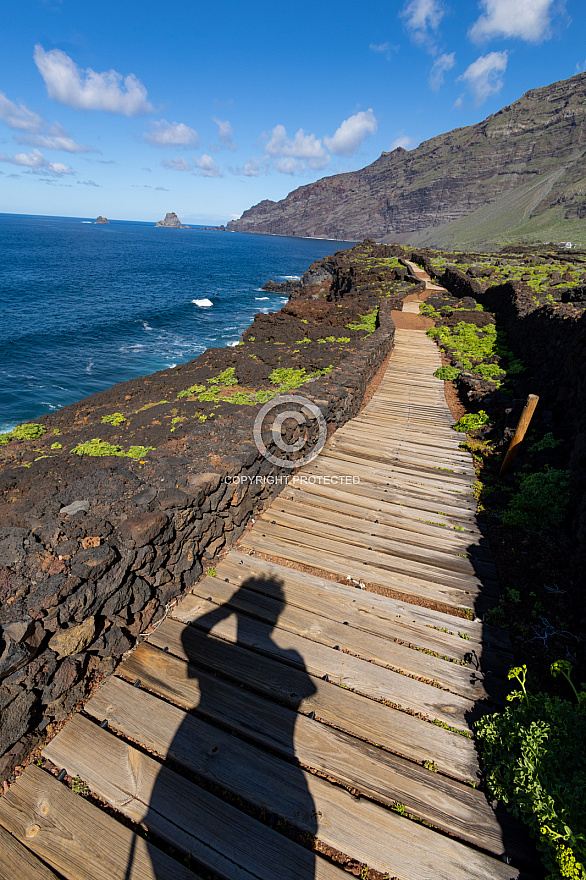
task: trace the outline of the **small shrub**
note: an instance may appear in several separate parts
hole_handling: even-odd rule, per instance
[[[376,329],[379,307],[377,306],[373,311],[364,315],[359,315],[360,321],[346,324],[346,327],[354,331],[365,331],[366,335],[372,334]]]
[[[95,457],[109,456],[128,457],[137,460],[144,457],[148,451],[154,449],[154,447],[146,447],[138,445],[132,445],[126,453],[121,446],[111,444],[98,438],[79,444],[71,450],[71,454],[84,455]]]
[[[570,474],[568,470],[547,469],[541,472],[529,474],[521,479],[519,489],[512,499],[508,510],[503,517],[503,522],[508,525],[517,525],[527,529],[551,531],[560,527],[564,520],[570,496]]]
[[[476,414],[466,414],[453,426],[455,431],[468,433],[473,432],[489,422],[489,416],[485,411],[481,410]]]
[[[285,368],[279,367],[272,371],[269,377],[272,384],[278,386],[281,393],[285,393],[290,390],[296,389],[301,385],[308,381],[309,377],[306,373],[305,369]]]
[[[553,449],[558,447],[563,444],[563,440],[556,440],[551,432],[547,432],[541,440],[530,445],[527,451],[532,453],[542,451],[546,449]]]
[[[122,413],[117,412],[111,415],[107,415],[102,417],[102,423],[110,423],[116,426],[120,425],[126,421],[126,419]]]
[[[433,375],[437,378],[446,381],[453,381],[459,377],[461,371],[457,368],[453,366],[442,366],[435,371]]]
[[[12,438],[12,433],[0,433],[0,446],[8,444]]]
[[[45,434],[47,430],[44,426],[32,423],[22,424],[14,428],[12,435],[15,439],[21,439],[26,440],[31,439],[35,439]]]
[[[182,399],[186,397],[195,395],[205,391],[205,386],[196,384],[181,391],[177,395],[177,399]]]
[[[54,442],[56,443],[51,444],[51,449],[55,450],[60,449],[62,448],[62,444],[58,442]]]
[[[212,377],[207,380],[209,384],[228,386],[230,386],[238,384],[238,380],[235,376],[235,367],[228,367],[217,376]]]
[[[564,878],[586,879],[586,765],[582,747],[586,739],[586,691],[578,693],[570,678],[570,664],[566,661],[558,661],[551,666],[552,675],[562,674],[567,678],[576,697],[576,703],[543,693],[531,694],[526,687],[526,666],[510,669],[509,679],[517,679],[521,688],[507,697],[512,704],[504,712],[485,716],[476,723],[476,735],[481,750],[488,788],[493,796],[505,804],[512,813],[526,823],[536,841],[548,872],[548,880]]]

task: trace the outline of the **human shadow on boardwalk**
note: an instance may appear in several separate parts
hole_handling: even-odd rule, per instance
[[[272,634],[285,603],[282,584],[275,578],[249,577],[225,604],[213,608],[182,631],[182,646],[189,664],[186,677],[197,679],[200,697],[196,708],[181,723],[168,750],[168,762],[175,772],[194,775],[210,791],[194,788],[194,800],[213,815],[199,827],[187,829],[203,842],[191,846],[192,861],[227,877],[253,877],[263,880],[315,880],[315,856],[310,850],[296,845],[294,859],[280,852],[291,845],[277,831],[283,818],[301,832],[301,837],[315,837],[317,830],[315,806],[304,775],[295,760],[294,732],[299,705],[317,691],[298,651],[278,647]],[[162,816],[169,819],[170,773],[161,770],[153,789],[145,824],[155,832]],[[221,803],[226,790],[237,797],[226,797],[252,819]],[[235,827],[242,818],[252,827],[252,833]],[[212,838],[207,845],[202,841],[211,830]],[[236,627],[235,633],[228,620],[234,615]],[[220,849],[220,859],[213,850]]]

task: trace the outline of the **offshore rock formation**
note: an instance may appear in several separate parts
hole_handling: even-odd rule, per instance
[[[382,155],[374,163],[359,171],[331,176],[297,189],[277,203],[266,199],[243,213],[241,219],[229,223],[227,228],[234,231],[357,240],[369,235],[383,241],[395,241],[449,248],[493,247],[514,241],[586,241],[586,172],[583,159],[586,151],[586,72],[563,81],[527,92],[522,98],[475,125],[442,134],[407,152],[403,147]]]
[[[107,218],[100,215],[96,218],[95,223],[100,224],[109,224],[109,222]]]
[[[157,221],[156,225],[157,227],[184,228],[175,212],[167,212],[164,220]]]

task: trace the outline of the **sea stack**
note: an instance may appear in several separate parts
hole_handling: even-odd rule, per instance
[[[182,228],[182,224],[177,216],[174,212],[168,212],[165,217],[165,219],[157,222],[156,226],[164,227],[177,228]]]
[[[102,216],[98,216],[95,221],[95,223],[102,224],[109,224],[109,222],[107,218]]]

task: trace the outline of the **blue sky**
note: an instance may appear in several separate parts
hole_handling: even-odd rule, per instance
[[[4,212],[154,221],[175,210],[186,223],[223,223],[264,198],[279,199],[296,187],[333,173],[358,169],[399,144],[409,149],[443,131],[475,123],[527,91],[586,70],[586,11],[583,0],[405,0],[401,2],[292,0],[286,5],[258,0],[254,3],[139,0],[4,0],[0,44],[0,211]]]

